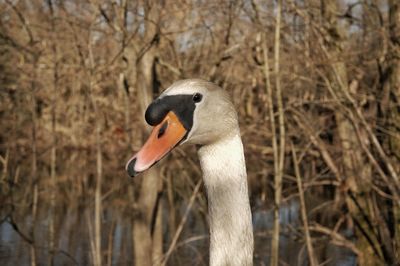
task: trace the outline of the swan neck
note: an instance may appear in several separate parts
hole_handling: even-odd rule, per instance
[[[215,143],[201,147],[198,152],[202,169],[205,186],[207,191],[210,231],[210,265],[252,265],[253,253],[253,235],[251,215],[248,193],[247,177],[242,142],[239,133]]]

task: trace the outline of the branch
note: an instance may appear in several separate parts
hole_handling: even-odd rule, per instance
[[[168,250],[165,254],[162,262],[161,265],[164,266],[167,264],[168,260],[176,246],[180,235],[186,222],[191,209],[194,203],[200,188],[202,184],[202,179],[200,179],[197,183],[192,194],[184,214],[169,247]]]

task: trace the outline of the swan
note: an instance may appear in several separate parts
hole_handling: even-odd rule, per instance
[[[253,265],[253,235],[251,211],[249,201],[246,169],[243,149],[238,122],[237,114],[227,92],[218,86],[208,81],[197,79],[189,79],[175,82],[148,106],[145,115],[146,122],[154,127],[148,139],[142,148],[126,163],[126,169],[129,175],[133,177],[149,168],[164,157],[175,147],[184,143],[195,144],[198,148],[198,153],[208,200],[209,225],[210,233],[210,265]]]

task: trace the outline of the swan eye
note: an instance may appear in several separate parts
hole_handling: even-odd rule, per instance
[[[197,103],[201,101],[202,99],[202,94],[198,93],[196,93],[192,96],[194,97],[192,98],[195,103]]]

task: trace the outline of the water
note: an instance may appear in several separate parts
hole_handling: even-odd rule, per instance
[[[85,210],[81,213],[71,209],[67,209],[57,215],[55,223],[57,241],[55,245],[57,249],[54,254],[55,265],[87,265],[91,263],[90,240],[87,215]],[[103,261],[104,265],[133,265],[131,230],[131,220],[125,217],[115,209],[107,209],[103,211],[102,232],[102,251],[107,253]],[[297,230],[302,227],[299,218],[300,207],[297,200],[293,200],[282,206],[280,212],[282,233],[280,239],[280,257],[283,264],[292,265],[308,265],[307,254],[301,231]],[[180,244],[189,239],[186,244],[180,245],[175,254],[175,263],[185,264],[195,261],[194,265],[208,265],[208,244],[207,229],[203,221],[194,215],[190,215],[180,239]],[[0,225],[0,265],[30,265],[30,246],[15,230],[12,226],[9,219],[4,219]],[[259,209],[253,212],[253,223],[255,239],[255,265],[269,265],[270,236],[273,226],[273,210]],[[329,237],[314,241],[314,248],[319,257],[324,259],[327,265],[334,265],[349,266],[356,265],[356,257],[347,249],[335,246],[329,242]],[[49,265],[49,237],[48,233],[49,219],[49,211],[40,209],[35,229],[35,246],[39,265]],[[29,229],[31,225],[31,219],[29,215],[16,221],[20,231],[29,237]],[[167,222],[164,222],[165,228],[164,234],[167,243],[170,238],[167,229]],[[343,234],[351,237],[351,231]],[[166,242],[165,250],[169,247]],[[182,214],[185,208],[181,208]]]

